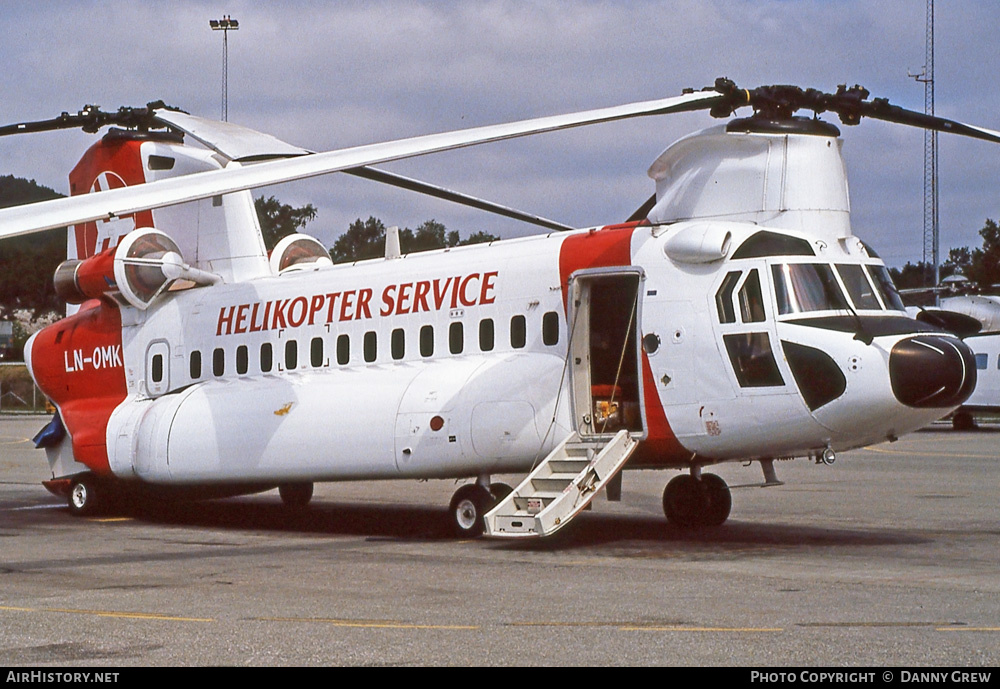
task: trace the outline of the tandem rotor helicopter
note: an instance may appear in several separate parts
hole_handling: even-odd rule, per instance
[[[908,316],[881,259],[852,232],[839,128],[817,117],[831,111],[847,126],[867,117],[1000,142],[1000,133],[896,107],[857,86],[826,93],[784,85],[745,90],[721,78],[712,87],[658,100],[315,153],[229,123],[206,120],[157,104],[108,114],[92,108],[51,120],[7,126],[0,134],[78,127],[91,132],[114,125],[70,173],[72,197],[0,211],[0,238],[69,225],[69,258],[54,274],[57,290],[78,311],[33,335],[24,349],[28,370],[58,411],[35,441],[46,450],[53,477],[44,484],[80,515],[104,509],[121,496],[221,496],[278,488],[285,503],[305,505],[316,481],[446,478],[474,478],[457,490],[448,509],[457,535],[544,537],[566,526],[600,490],[620,500],[620,469],[680,469],[663,490],[663,508],[670,522],[683,526],[721,525],[732,510],[729,486],[705,468],[721,462],[760,462],[765,485],[778,483],[773,460],[803,456],[830,463],[840,451],[896,438],[947,414],[967,400],[977,382],[974,355],[958,337]],[[686,136],[658,155],[649,170],[657,192],[625,222],[579,230],[370,166],[404,158],[625,118],[701,110],[725,119],[747,105],[753,114]],[[298,233],[266,251],[249,189],[332,172],[346,172],[510,215],[548,228],[545,235],[402,256],[395,233],[388,233],[385,258],[335,266],[318,240]],[[515,488],[490,481],[493,473],[527,473]]]

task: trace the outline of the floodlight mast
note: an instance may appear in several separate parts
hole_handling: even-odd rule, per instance
[[[228,122],[228,30],[239,30],[239,21],[232,19],[230,15],[225,15],[221,20],[209,20],[210,29],[223,32],[223,65],[222,88],[222,98],[221,119]]]

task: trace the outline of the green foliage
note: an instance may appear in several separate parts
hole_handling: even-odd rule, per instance
[[[344,263],[384,256],[385,248],[385,225],[379,218],[370,217],[366,222],[359,218],[351,224],[347,232],[338,239],[331,250],[331,257],[334,263]],[[484,232],[477,232],[462,240],[458,231],[448,231],[444,225],[432,219],[424,222],[414,230],[406,228],[399,231],[400,245],[402,253],[412,253],[463,245],[496,241],[500,237]]]
[[[254,199],[254,202],[266,247],[270,251],[283,237],[300,231],[307,223],[315,218],[317,211],[311,204],[297,208],[282,203],[272,195],[266,199],[262,196]]]
[[[963,274],[982,288],[987,288],[1000,283],[1000,227],[997,222],[991,219],[986,219],[983,227],[979,233],[983,240],[982,248],[972,249],[968,247],[953,248],[949,253],[947,264],[961,270]]]
[[[358,219],[351,224],[345,234],[338,238],[330,252],[333,263],[342,263],[368,259],[384,255],[385,239],[385,227],[381,220],[371,216],[365,221]]]
[[[31,313],[34,319],[51,312],[60,312],[64,306],[55,294],[52,279],[55,269],[66,257],[66,229],[55,229],[44,232],[0,241],[0,318],[10,318],[14,311],[23,309]],[[53,199],[63,196],[50,188],[39,185],[33,181],[9,176],[0,176],[0,208]]]

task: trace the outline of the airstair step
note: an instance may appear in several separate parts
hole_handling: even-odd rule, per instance
[[[581,442],[577,433],[572,433],[543,460],[522,482],[517,488],[486,515],[487,534],[496,537],[537,537],[550,535],[564,526],[589,505],[592,499],[621,468],[637,446],[637,442],[623,429],[606,443]]]

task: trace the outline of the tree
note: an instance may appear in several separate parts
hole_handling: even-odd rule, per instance
[[[330,252],[333,263],[342,263],[374,258],[384,254],[385,238],[385,227],[381,220],[371,216],[365,222],[359,218],[350,225],[346,233],[338,238]]]
[[[270,251],[285,236],[298,232],[310,221],[314,219],[317,213],[316,209],[310,204],[297,208],[282,203],[272,195],[266,199],[262,196],[254,199],[254,202],[266,247]]]
[[[66,228],[61,228],[0,241],[0,318],[6,319],[11,318],[15,310],[27,310],[34,320],[51,313],[59,313],[64,305],[55,293],[52,279],[55,269],[66,257]],[[8,175],[0,177],[0,208],[58,198],[62,195],[47,187],[38,184],[34,181]]]
[[[949,253],[949,257],[945,265],[952,266],[960,270],[973,282],[981,288],[987,288],[1000,282],[1000,227],[993,219],[986,219],[983,228],[978,232],[983,240],[982,248],[972,249],[968,247],[952,248]]]
[[[385,248],[385,227],[381,220],[372,216],[366,221],[358,219],[351,224],[347,232],[338,239],[331,250],[331,257],[334,263],[350,262],[384,256]],[[399,231],[400,248],[403,253],[413,253],[462,245],[495,241],[500,237],[484,232],[476,232],[463,241],[458,231],[448,231],[443,224],[431,219],[421,224],[414,230],[406,228]]]

